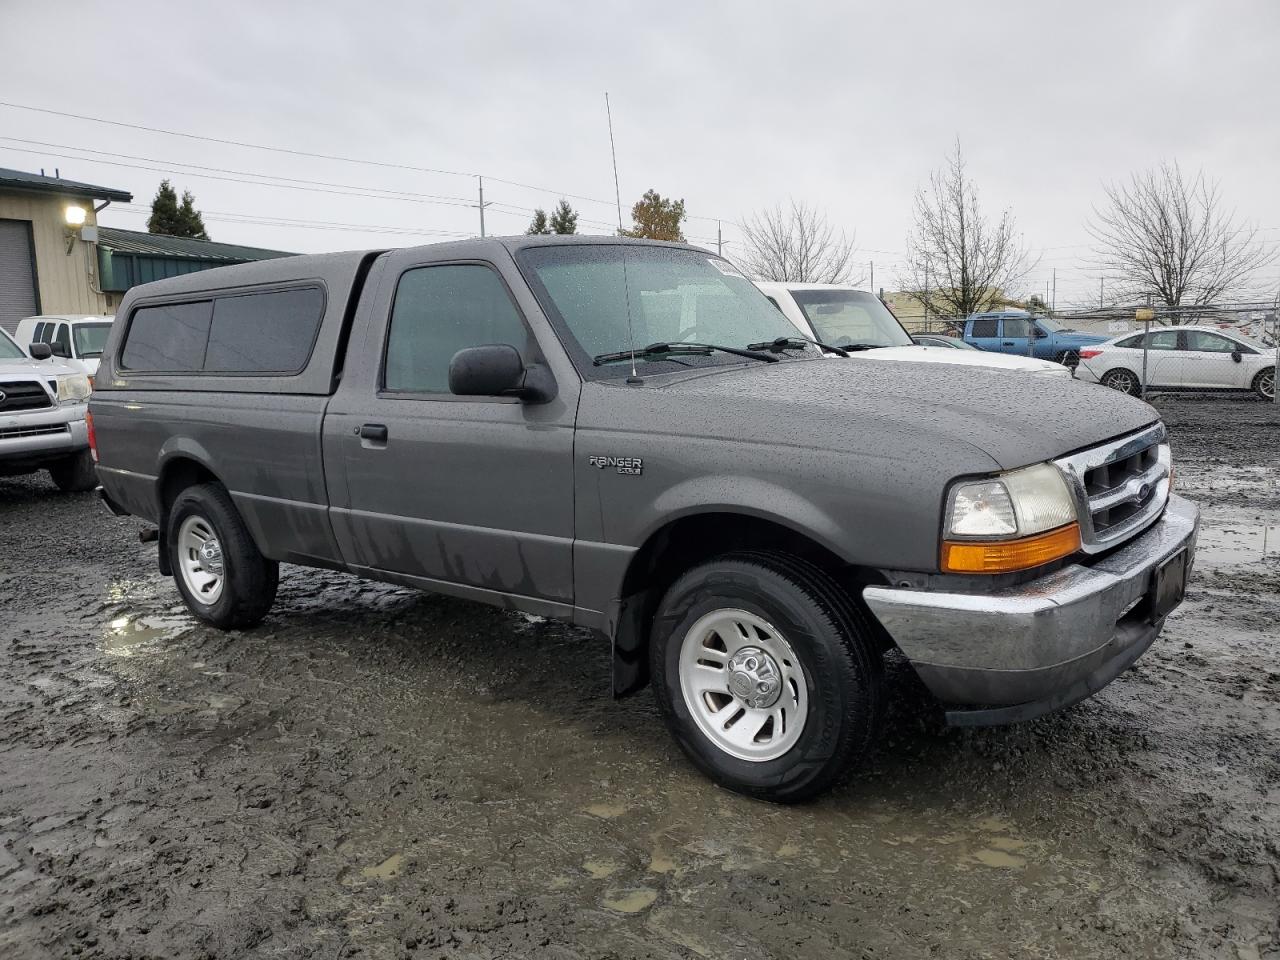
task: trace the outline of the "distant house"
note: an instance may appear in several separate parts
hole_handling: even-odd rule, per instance
[[[0,327],[12,333],[22,318],[40,314],[111,315],[129,287],[152,280],[216,267],[290,255],[284,252],[214,242],[162,236],[98,226],[98,214],[112,202],[131,202],[129,191],[0,167]]]

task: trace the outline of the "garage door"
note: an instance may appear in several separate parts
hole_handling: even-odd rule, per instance
[[[30,221],[0,219],[0,326],[10,333],[14,332],[19,320],[39,313],[36,295],[31,229]]]

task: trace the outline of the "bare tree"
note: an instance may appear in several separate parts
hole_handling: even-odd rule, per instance
[[[742,267],[756,279],[772,281],[845,284],[854,282],[854,239],[837,230],[818,209],[792,199],[787,210],[780,205],[756,213],[743,224],[745,251],[742,256]]]
[[[1127,183],[1106,185],[1106,203],[1086,226],[1097,245],[1096,254],[1114,301],[1150,298],[1166,306],[1209,304],[1228,293],[1245,294],[1254,273],[1274,260],[1277,255],[1256,243],[1256,229],[1244,225],[1221,207],[1218,184],[1207,180],[1202,171],[1188,180],[1176,162],[1132,175]]]
[[[975,185],[968,177],[959,141],[944,167],[931,173],[928,185],[917,190],[914,207],[915,224],[908,238],[905,276],[899,277],[904,289],[930,312],[946,316],[966,316],[974,312],[1006,304],[1011,289],[1018,285],[1039,260],[1032,259],[1016,229],[1013,216],[1007,208],[994,222],[982,210]]]

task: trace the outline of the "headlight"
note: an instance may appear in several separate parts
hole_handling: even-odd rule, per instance
[[[91,391],[91,385],[88,377],[82,373],[57,377],[57,398],[59,402],[83,402],[89,398]]]
[[[983,480],[963,481],[953,486],[948,497],[941,561],[942,569],[947,572],[996,573],[1031,568],[1071,554],[1080,548],[1080,540],[1075,503],[1060,470],[1049,464],[1040,464]]]

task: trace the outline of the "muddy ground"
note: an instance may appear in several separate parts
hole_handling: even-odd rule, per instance
[[[1259,401],[1160,400],[1175,437],[1179,488],[1206,508],[1202,545],[1190,597],[1148,656],[1095,699],[1062,714],[1013,728],[955,732],[938,726],[936,708],[901,664],[890,672],[895,704],[881,749],[845,789],[799,809],[768,806],[720,791],[691,770],[669,741],[648,695],[612,702],[606,645],[575,629],[330,573],[285,568],[277,609],[259,629],[229,636],[193,623],[137,538],[138,521],[108,518],[90,495],[62,496],[44,479],[0,480],[0,957],[469,957],[755,958],[778,957],[1280,957],[1280,415]]]

